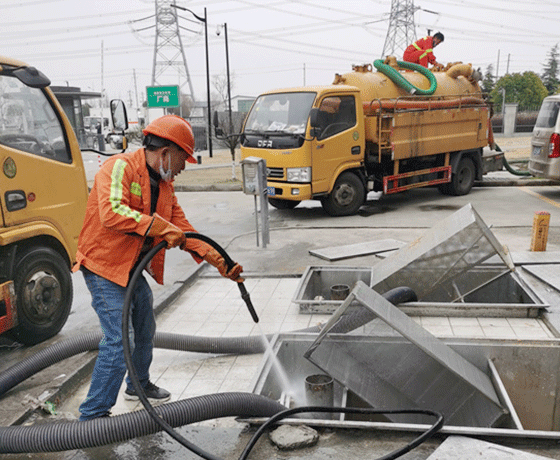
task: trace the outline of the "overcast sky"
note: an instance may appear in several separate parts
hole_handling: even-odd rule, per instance
[[[349,72],[353,64],[371,63],[381,57],[389,23],[391,0],[177,0],[177,4],[189,8],[201,17],[207,8],[210,75],[226,74],[224,33],[215,34],[219,24],[228,23],[230,70],[233,77],[232,95],[254,96],[272,88],[332,83],[334,74]],[[124,98],[128,104],[145,99],[145,87],[152,84],[155,37],[155,0],[2,0],[0,5],[2,54],[22,60],[42,70],[56,85],[78,86],[85,90],[101,91],[102,84],[109,98]],[[528,0],[415,0],[415,21],[418,38],[423,37],[428,29],[443,32],[446,40],[434,50],[438,61],[444,63],[461,61],[486,70],[491,63],[501,77],[509,67],[509,73],[531,70],[541,74],[551,48],[560,41],[560,1]],[[195,97],[200,100],[206,100],[206,68],[203,25],[187,12],[180,12],[181,35]],[[184,84],[174,69],[159,77],[159,84]],[[189,93],[189,87],[185,84],[182,91]]]

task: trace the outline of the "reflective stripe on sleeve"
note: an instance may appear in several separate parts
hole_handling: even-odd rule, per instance
[[[112,211],[120,216],[132,218],[137,222],[140,223],[141,219],[141,213],[137,211],[133,211],[129,206],[122,204],[123,192],[123,186],[122,181],[124,176],[124,172],[127,165],[127,162],[121,159],[116,160],[112,170],[111,177],[110,200]]]
[[[425,50],[425,52],[421,55],[420,55],[419,59],[425,58],[424,57],[428,54],[430,53],[434,50],[432,48]]]

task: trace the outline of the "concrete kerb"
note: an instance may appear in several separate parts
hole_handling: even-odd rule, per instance
[[[190,192],[213,191],[242,191],[242,184],[227,184],[215,183],[217,184],[204,185],[200,185],[194,184],[190,185],[178,184],[175,185],[175,192]]]
[[[520,186],[541,186],[560,185],[560,182],[548,179],[528,178],[517,178],[514,176],[511,178],[486,178],[481,181],[475,181],[474,187],[497,187]]]
[[[474,186],[477,187],[496,187],[519,186],[543,186],[560,185],[560,182],[547,179],[538,179],[516,178],[514,177],[510,179],[504,178],[488,178],[481,181],[475,181]],[[242,184],[219,184],[203,185],[175,185],[175,192],[190,192],[213,191],[242,191]]]

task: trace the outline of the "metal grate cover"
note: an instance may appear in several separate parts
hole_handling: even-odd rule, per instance
[[[315,342],[306,353],[305,357],[374,407],[381,408],[421,408],[439,411],[444,414],[446,424],[465,426],[492,427],[499,423],[507,412],[502,406],[489,376],[420,326],[363,282],[358,281],[349,296],[325,326]],[[367,341],[356,341],[356,336],[328,334],[355,299],[403,336],[389,338],[370,347]],[[390,420],[397,422],[428,423],[426,419],[420,416],[415,418],[391,416]]]
[[[470,203],[447,218],[441,221],[417,239],[374,266],[372,286],[377,292],[382,293],[399,286],[407,286],[413,289],[421,301],[463,301],[466,295],[497,278],[515,269],[511,258],[473,208]],[[490,271],[484,262],[497,255],[496,264]]]

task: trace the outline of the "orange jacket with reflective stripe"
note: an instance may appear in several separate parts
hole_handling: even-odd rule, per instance
[[[433,36],[428,36],[418,40],[414,43],[408,46],[405,51],[403,55],[403,60],[409,62],[417,63],[426,66],[428,62],[432,64],[437,61],[433,53]]]
[[[79,238],[76,264],[72,271],[77,271],[81,265],[93,272],[121,286],[127,286],[130,272],[136,262],[141,250],[145,236],[153,219],[150,213],[151,194],[149,173],[147,169],[144,148],[134,152],[115,155],[106,161],[96,175],[94,185],[89,196],[84,223]],[[165,181],[159,181],[159,195],[156,211],[160,216],[174,224],[186,233],[196,231],[188,221],[175,196],[173,184]],[[146,269],[159,284],[163,284],[163,272],[165,248],[156,254]],[[198,240],[188,239],[186,248],[199,264],[210,246]],[[157,244],[162,240],[155,237],[153,245]]]

